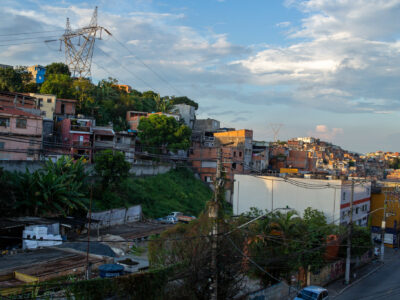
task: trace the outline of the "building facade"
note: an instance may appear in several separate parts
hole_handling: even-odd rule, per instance
[[[39,116],[16,108],[10,107],[0,106],[0,160],[40,160],[40,153],[42,142],[42,118]]]
[[[94,124],[94,120],[91,119],[68,118],[61,120],[61,132],[63,147],[65,149],[72,155],[76,158],[84,157],[89,160],[93,159],[92,158],[92,138],[93,134],[92,127]]]
[[[37,108],[41,110],[43,118],[46,119],[53,120],[54,114],[56,110],[56,103],[57,97],[54,95],[48,94],[44,94],[30,93],[29,95],[35,98],[37,102],[36,101]]]
[[[351,182],[346,180],[337,180],[294,178],[287,180],[283,178],[271,176],[253,176],[249,175],[235,174],[234,179],[234,183],[233,206],[235,215],[249,212],[251,207],[255,207],[262,210],[267,210],[271,211],[277,208],[283,208],[288,207],[297,211],[301,216],[306,208],[310,207],[322,211],[327,219],[328,223],[343,224],[347,224],[349,220],[351,189]],[[371,188],[371,183],[367,182],[365,183],[355,183],[353,207],[353,223],[362,226],[366,226],[368,221],[367,218],[370,210]]]
[[[74,117],[76,113],[76,110],[77,100],[71,99],[64,99],[58,98],[56,101],[55,114],[59,116]]]
[[[193,130],[196,117],[195,114],[195,107],[190,105],[184,104],[176,104],[178,105],[174,105],[172,111],[176,112],[175,113],[180,115],[186,125],[191,129]]]
[[[35,65],[33,66],[27,67],[27,71],[31,73],[32,77],[32,82],[39,84],[43,83],[45,79],[45,74],[46,70],[44,66],[39,65]]]
[[[400,229],[400,205],[399,201],[400,197],[400,182],[381,182],[381,185],[372,187],[371,204],[371,223],[372,239],[381,241],[382,229],[382,221],[384,221],[384,204],[386,201],[386,213],[384,242],[386,246],[393,247],[399,247]]]

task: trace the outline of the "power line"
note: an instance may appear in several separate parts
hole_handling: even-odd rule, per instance
[[[34,42],[24,43],[8,44],[0,44],[0,47],[11,46],[18,45],[22,45],[37,44],[45,43],[54,42],[58,40],[45,40],[47,41]]]
[[[60,29],[60,30],[43,31],[31,32],[17,33],[5,34],[1,34],[0,37],[5,36],[9,36],[22,35],[35,34],[42,33],[57,32],[64,31],[64,29]]]
[[[121,63],[119,62],[110,55],[104,51],[100,48],[99,47],[95,49],[102,51],[101,52],[110,58],[117,64],[121,66],[124,70],[130,74],[137,80],[141,82],[147,86],[154,91],[156,90],[149,84],[149,83],[142,79],[138,77],[128,69]]]
[[[184,95],[183,93],[182,93],[170,83],[163,77],[159,74],[151,67],[147,64],[139,57],[130,50],[125,44],[120,41],[113,35],[111,35],[115,40],[118,43],[124,48],[137,60],[144,66],[148,69],[158,78],[163,82],[174,90],[179,94]]]

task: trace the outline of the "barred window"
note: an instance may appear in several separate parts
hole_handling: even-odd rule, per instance
[[[17,119],[16,122],[16,127],[19,128],[26,128],[27,126],[27,120],[25,119]]]

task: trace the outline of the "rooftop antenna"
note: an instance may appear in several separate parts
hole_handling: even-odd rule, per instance
[[[95,41],[97,39],[101,39],[101,35],[103,30],[110,35],[112,34],[106,29],[97,25],[98,7],[96,6],[90,22],[88,26],[75,30],[71,29],[69,17],[67,19],[65,32],[60,39],[61,44],[64,44],[65,50],[65,60],[71,72],[73,77],[82,78],[91,78],[91,66]],[[78,42],[74,41],[78,40]]]
[[[278,123],[271,123],[269,124],[271,129],[272,129],[274,136],[274,141],[276,144],[277,140],[279,133],[280,130],[284,124]]]

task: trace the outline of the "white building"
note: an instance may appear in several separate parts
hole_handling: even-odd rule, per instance
[[[288,207],[296,210],[301,216],[305,209],[309,207],[322,211],[325,215],[329,223],[333,222],[334,224],[348,223],[349,219],[350,202],[351,194],[351,182],[339,180],[327,180],[296,178],[290,178],[288,182],[283,178],[268,176],[260,176],[244,175],[234,174],[234,192],[232,197],[234,214],[241,214],[250,211],[251,206],[263,210],[272,210],[278,208]],[[370,209],[371,183],[356,183],[354,191],[353,212],[353,222],[358,225],[367,226],[367,216]]]
[[[303,141],[301,142],[310,144],[315,143],[316,139],[315,141],[315,138],[311,137],[297,137],[296,140],[299,141]]]
[[[177,104],[173,106],[173,111],[179,114],[184,121],[187,126],[191,129],[193,129],[195,121],[195,107],[190,105],[184,104]]]

